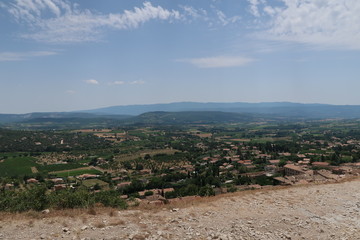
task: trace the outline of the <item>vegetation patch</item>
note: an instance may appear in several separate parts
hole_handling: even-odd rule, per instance
[[[126,202],[119,198],[119,192],[115,191],[105,191],[94,193],[88,191],[84,189],[73,190],[69,189],[53,192],[48,192],[44,186],[37,186],[21,191],[4,191],[0,192],[0,211],[15,212],[20,212],[32,210],[39,211],[48,208],[60,209],[77,208],[91,208],[97,203],[101,203],[103,206],[119,208],[123,209],[127,207]]]
[[[0,176],[3,177],[22,176],[27,175],[31,175],[32,173],[31,167],[38,167],[38,164],[36,163],[34,158],[30,157],[11,157],[9,158],[3,159],[0,163]]]
[[[94,169],[81,169],[79,170],[73,170],[62,172],[64,171],[57,173],[51,173],[53,174],[57,176],[57,177],[61,177],[76,176],[84,174],[91,174],[100,175],[102,172],[98,170]]]
[[[66,164],[55,164],[40,166],[38,169],[41,171],[51,172],[67,170],[71,170],[79,168],[84,167],[84,165],[76,163],[70,163]]]
[[[108,188],[109,184],[108,183],[98,179],[86,179],[88,180],[84,180],[83,179],[82,184],[85,186],[89,188],[94,187],[96,186],[102,188],[100,189],[104,189]]]

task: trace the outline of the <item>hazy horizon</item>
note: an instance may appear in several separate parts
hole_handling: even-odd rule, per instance
[[[112,106],[185,102],[279,102],[312,103],[343,105],[360,105],[359,89],[360,35],[360,2],[355,0],[272,1],[260,0],[199,1],[183,0],[166,1],[114,0],[103,1],[91,0],[48,0],[8,1],[0,0],[0,113],[60,112],[93,109]]]
[[[341,106],[360,106],[360,104],[358,105],[344,104],[339,104],[317,103],[313,103],[291,102],[287,101],[267,102],[215,102],[209,101],[211,102],[189,101],[180,101],[178,102],[173,102],[153,103],[135,104],[117,105],[113,105],[96,107],[84,109],[78,109],[66,111],[44,111],[22,112],[0,112],[0,114],[22,114],[39,113],[64,112],[84,112],[91,111],[99,109],[103,109],[117,107],[124,107],[141,106],[162,105],[180,104],[185,103],[191,103],[198,104],[196,103],[205,104],[233,104],[237,103],[254,104],[263,104],[270,103],[268,104],[277,103],[285,103],[294,104],[315,105],[320,105]]]

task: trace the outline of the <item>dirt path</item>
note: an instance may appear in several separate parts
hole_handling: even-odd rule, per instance
[[[66,212],[61,216],[51,216],[59,214],[53,211],[45,217],[40,214],[39,219],[28,219],[21,217],[2,220],[0,230],[0,239],[43,239],[160,239],[291,239],[295,240],[300,239],[359,239],[360,233],[360,179],[353,181],[335,184],[317,185],[311,185],[289,188],[282,188],[274,190],[260,190],[236,193],[232,195],[207,199],[189,206],[176,208],[167,206],[163,206],[156,210],[150,210],[140,209],[136,210],[116,211],[107,209],[97,210],[96,216],[85,213]]]

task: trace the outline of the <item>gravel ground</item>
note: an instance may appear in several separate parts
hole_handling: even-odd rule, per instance
[[[108,209],[98,209],[94,212],[78,211],[66,211],[60,212],[52,211],[48,214],[36,213],[31,213],[11,215],[3,214],[0,223],[0,239],[119,239],[245,239],[360,239],[360,179],[336,184],[312,185],[251,191],[204,199],[185,206],[167,206],[156,209],[148,209],[142,208],[123,211],[119,211]]]

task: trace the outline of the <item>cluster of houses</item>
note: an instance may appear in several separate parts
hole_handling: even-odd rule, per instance
[[[197,147],[203,149],[207,154],[196,162],[202,166],[206,166],[210,164],[215,164],[219,166],[219,175],[222,176],[223,185],[234,183],[234,176],[242,175],[252,178],[263,176],[273,177],[275,184],[291,185],[340,181],[349,176],[360,175],[360,163],[346,163],[339,166],[332,166],[327,162],[314,161],[314,159],[319,159],[320,155],[326,156],[333,153],[332,148],[339,146],[344,147],[351,145],[360,146],[360,142],[356,140],[341,141],[337,138],[332,138],[334,139],[325,146],[325,142],[321,140],[313,141],[303,141],[302,144],[315,147],[304,153],[277,152],[268,153],[260,150],[255,146],[250,146],[244,142],[228,142],[223,139],[218,139],[220,147],[214,151],[218,154],[211,154],[206,152],[207,146],[205,141],[201,141],[196,144]],[[129,175],[135,175],[140,176],[145,181],[155,174],[150,169],[132,170],[120,169],[113,176],[112,181],[115,185],[116,189],[123,189],[130,186]],[[161,205],[173,201],[179,201],[182,199],[166,199],[165,195],[169,192],[173,192],[174,188],[167,188],[163,189],[154,189],[138,192],[139,202],[148,204]],[[138,137],[128,135],[126,132],[122,133],[113,133],[109,130],[82,130],[86,132],[91,132],[100,137],[115,141],[131,140],[138,141]],[[186,164],[170,166],[169,171],[182,173],[191,175],[195,170],[195,166],[188,161]],[[53,182],[52,190],[56,191],[68,188],[74,188],[74,183],[69,184],[62,178],[46,179]],[[89,174],[83,174],[75,177],[75,182],[90,179],[96,179],[100,177],[99,175]],[[244,190],[261,188],[261,185],[253,184],[254,185],[237,186],[237,189]],[[59,156],[55,154],[50,154],[45,156],[47,161],[54,162]],[[26,184],[39,184],[38,180],[34,178],[30,178],[26,180]],[[209,137],[212,135],[196,133],[192,133],[203,138]],[[106,159],[98,158],[98,164],[106,163]],[[4,187],[8,189],[14,188],[14,185],[9,183]],[[218,188],[215,193],[223,193],[227,190]],[[61,154],[61,161],[66,164],[63,160],[67,158],[66,154]],[[124,195],[120,197],[127,200],[130,196]],[[78,159],[82,158],[86,155],[79,155]],[[184,199],[191,199],[191,197],[183,198]],[[355,151],[360,151],[360,147]]]
[[[271,177],[274,176],[275,184],[291,185],[296,184],[304,184],[314,182],[325,182],[338,181],[346,177],[360,175],[360,163],[345,163],[338,166],[331,166],[329,162],[311,161],[313,157],[316,157],[322,155],[319,153],[314,153],[313,150],[308,153],[303,154],[299,153],[281,152],[276,154],[281,159],[274,159],[274,155],[263,153],[254,146],[250,148],[244,144],[235,145],[230,143],[225,143],[231,147],[220,149],[226,156],[217,155],[210,157],[205,157],[201,160],[214,164],[223,159],[228,160],[220,165],[220,175],[222,175],[229,171],[234,174],[240,174],[235,168],[236,165],[245,168],[248,172],[241,174],[245,176],[254,177],[264,175]],[[329,151],[324,154],[331,154],[330,149],[335,146],[341,145],[346,146],[349,144],[359,144],[358,141],[353,140],[344,144],[337,142],[330,144],[325,150]],[[260,159],[267,163],[263,169],[258,169],[254,162],[258,159]],[[242,159],[243,156],[237,155],[240,149],[241,152],[246,152],[251,155],[253,160],[247,159]],[[286,160],[293,156],[297,161],[295,162]],[[314,145],[316,144],[308,141],[305,143],[308,144]],[[232,180],[229,180],[224,183],[230,182]]]

